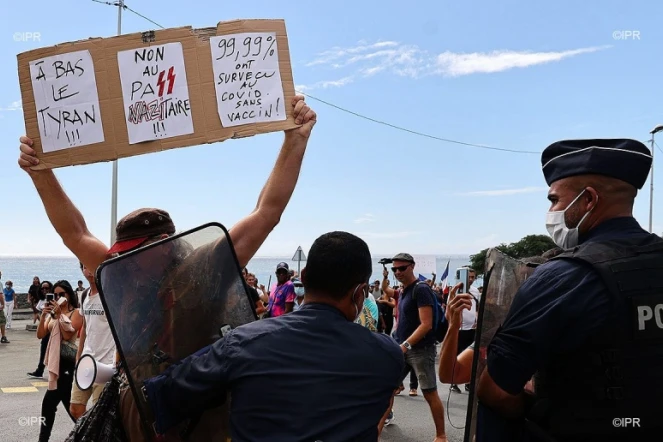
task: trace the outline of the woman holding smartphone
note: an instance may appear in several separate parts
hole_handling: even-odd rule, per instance
[[[79,311],[79,299],[68,281],[57,281],[53,286],[53,298],[48,297],[41,316],[36,336],[41,339],[49,335],[45,361],[48,368],[48,388],[43,399],[41,415],[44,419],[40,432],[39,442],[47,442],[50,437],[58,405],[61,401],[69,414],[70,401],[75,365],[78,333],[82,327],[83,319]]]

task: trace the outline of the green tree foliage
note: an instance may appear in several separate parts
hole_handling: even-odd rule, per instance
[[[546,235],[527,235],[517,242],[512,243],[507,245],[503,243],[495,247],[502,252],[513,258],[518,259],[535,256],[540,256],[545,252],[556,247],[552,239]],[[478,253],[470,256],[471,267],[476,270],[478,274],[483,274],[485,271],[486,256],[489,249],[484,249]]]

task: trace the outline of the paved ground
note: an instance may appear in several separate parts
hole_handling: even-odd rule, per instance
[[[33,321],[13,320],[13,330],[8,330],[6,334],[11,344],[0,344],[0,441],[5,442],[15,442],[34,441],[38,439],[41,404],[47,385],[45,379],[41,381],[27,377],[26,372],[35,370],[39,356],[39,343],[34,332],[26,332],[26,325]],[[434,428],[429,410],[421,393],[416,397],[408,397],[407,390],[396,398],[394,407],[395,419],[393,424],[385,428],[381,442],[425,442],[432,441],[434,437]],[[440,384],[440,394],[445,405],[447,435],[450,442],[462,442],[464,430],[455,428],[464,428],[466,406],[468,394],[464,392],[460,394],[453,393],[449,396],[448,386]],[[64,440],[74,425],[61,404],[57,413],[51,441],[58,442]]]

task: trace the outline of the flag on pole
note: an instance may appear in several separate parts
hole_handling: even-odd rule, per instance
[[[426,281],[427,279],[426,277],[420,274],[419,275],[418,280],[421,281]]]
[[[440,283],[441,281],[443,285],[442,286],[443,290],[446,289],[446,288],[448,284],[447,279],[448,279],[449,271],[450,260],[449,260],[446,267],[445,271],[443,273],[440,278]]]

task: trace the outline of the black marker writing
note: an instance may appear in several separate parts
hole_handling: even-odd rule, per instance
[[[63,96],[63,94],[67,89],[70,86],[68,85],[63,86],[58,89],[58,95],[56,98],[55,86],[51,83],[52,95],[53,99],[55,102],[69,98],[79,94],[79,92],[75,92],[71,93],[68,95]]]
[[[164,60],[165,48],[164,46],[154,49],[150,49],[146,48],[141,50],[136,50],[135,53],[135,60],[134,58],[135,63],[148,61],[157,61]]]
[[[157,120],[161,121],[171,117],[177,116],[182,114],[188,116],[191,109],[190,104],[188,99],[184,100],[175,100],[170,98],[163,100],[156,99],[150,102],[140,101],[133,104],[129,107],[129,116],[128,121],[134,124],[138,124],[144,121],[150,121]]]
[[[265,121],[285,116],[281,103],[282,93],[282,86],[280,80],[278,58],[276,54],[276,38],[274,34],[255,33],[242,36],[230,36],[219,38],[212,47],[215,66],[221,69],[215,70],[218,105],[224,122],[230,122],[234,125],[254,122],[251,120],[260,120]]]
[[[76,109],[72,111],[62,110],[52,110],[48,107],[40,110],[38,112],[42,120],[44,129],[44,135],[49,136],[47,129],[46,120],[47,116],[52,121],[56,122],[58,126],[58,131],[56,135],[57,139],[59,139],[63,130],[74,130],[87,124],[92,124],[96,123],[96,108],[94,104],[92,104],[89,109],[80,112]],[[80,135],[76,137],[80,141]],[[68,137],[68,139],[70,134],[66,133]]]

